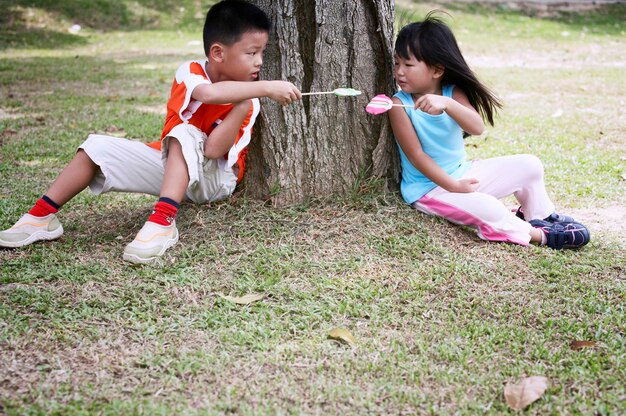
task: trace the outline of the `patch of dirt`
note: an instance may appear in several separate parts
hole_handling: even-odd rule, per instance
[[[0,120],[9,119],[13,119],[25,117],[25,115],[18,113],[12,113],[0,108]]]
[[[166,110],[166,106],[159,104],[160,105],[148,106],[137,106],[136,108],[138,111],[155,114],[166,115],[167,111]]]
[[[599,239],[615,241],[621,246],[626,247],[626,206],[620,206],[616,205],[603,208],[595,208],[573,209],[568,210],[567,214],[573,216],[574,218],[588,227],[592,235],[592,239]]]
[[[540,17],[552,17],[562,12],[588,12],[609,4],[616,4],[622,0],[537,0],[515,1],[489,0],[445,0],[441,3],[470,3],[490,5],[500,5],[500,7],[505,7],[510,10],[521,11]]]
[[[511,51],[493,51],[489,54],[482,52],[468,53],[466,57],[471,67],[482,68],[521,68],[544,69],[563,69],[580,70],[580,68],[626,68],[626,62],[621,51],[623,44],[585,45],[577,44],[573,47],[568,47],[563,45],[537,44],[530,48]],[[564,38],[570,37],[570,32],[564,32],[560,35]]]

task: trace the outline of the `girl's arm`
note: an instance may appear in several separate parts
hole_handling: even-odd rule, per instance
[[[483,133],[484,129],[484,121],[480,115],[470,103],[465,93],[459,88],[454,88],[451,98],[434,94],[427,94],[420,97],[416,102],[416,108],[429,114],[436,115],[440,114],[444,111],[458,123],[462,130],[471,135],[479,135]]]
[[[463,193],[474,192],[478,186],[478,180],[474,179],[466,179],[456,180],[449,175],[427,154],[423,150],[414,128],[408,116],[402,107],[394,107],[388,112],[393,132],[400,146],[412,165],[433,182],[439,186],[450,192]],[[393,100],[395,104],[402,104],[400,100],[394,97]]]

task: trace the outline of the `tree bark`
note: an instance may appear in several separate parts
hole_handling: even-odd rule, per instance
[[[351,87],[363,91],[360,97],[337,97],[333,95],[305,96],[302,101],[285,107],[263,98],[261,114],[257,120],[249,155],[246,188],[254,197],[271,197],[273,202],[278,205],[300,202],[310,197],[334,194],[346,194],[361,181],[371,177],[383,177],[397,183],[399,173],[397,151],[392,139],[387,116],[371,116],[363,110],[374,94],[393,94],[392,46],[394,13],[394,0],[252,0],[271,17],[273,25],[262,71],[262,78],[288,80],[300,88],[302,92],[329,91],[339,87]]]

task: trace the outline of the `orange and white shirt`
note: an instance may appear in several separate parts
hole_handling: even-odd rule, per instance
[[[208,136],[225,118],[233,108],[233,104],[205,104],[192,98],[192,92],[199,85],[212,83],[205,70],[207,59],[187,62],[181,65],[176,72],[167,106],[167,113],[163,130],[161,136],[162,141],[175,126],[184,123],[188,123],[195,126]],[[240,128],[234,143],[228,153],[224,155],[223,161],[230,169],[237,163],[239,168],[238,177],[238,183],[243,177],[247,150],[246,146],[250,143],[253,125],[260,110],[260,104],[258,99],[254,97],[251,101],[251,108]],[[148,143],[148,146],[161,150],[161,141]]]

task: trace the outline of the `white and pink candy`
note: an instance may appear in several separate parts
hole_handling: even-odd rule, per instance
[[[387,96],[383,94],[379,94],[372,98],[372,100],[367,104],[366,109],[367,112],[374,115],[379,115],[385,113],[393,107],[393,103],[392,99]]]
[[[375,115],[379,115],[384,113],[388,111],[393,107],[400,107],[413,108],[413,106],[400,104],[394,104],[391,98],[383,94],[379,94],[374,97],[368,104],[366,107],[366,111],[371,114]]]

